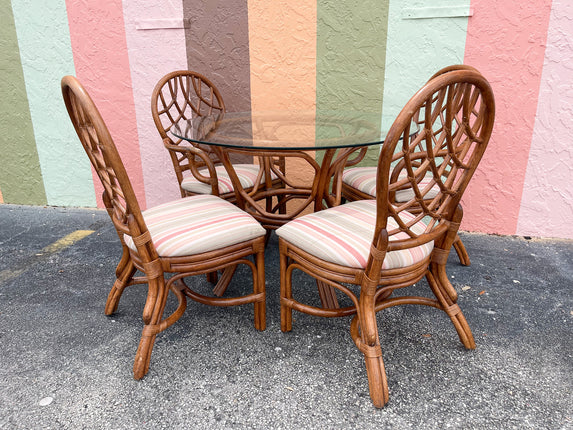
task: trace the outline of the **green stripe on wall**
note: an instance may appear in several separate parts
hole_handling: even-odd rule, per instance
[[[43,0],[29,0],[25,2],[13,0],[13,9],[23,70],[38,153],[48,204],[67,206],[95,206],[96,202],[90,163],[75,133],[62,100],[60,81],[63,75],[75,74],[65,0],[60,0],[47,2]]]
[[[42,205],[47,203],[40,167],[29,108],[19,50],[12,8],[10,0],[0,0],[0,93],[2,97],[0,104],[0,130],[2,130],[2,139],[0,139],[0,186],[5,203]]]
[[[468,17],[454,16],[465,9],[469,14],[470,0],[458,0],[453,7],[450,0],[436,0],[432,2],[418,2],[414,0],[390,0],[386,66],[386,76],[384,92],[383,127],[388,127],[407,102],[435,72],[448,65],[463,63]],[[419,17],[411,20],[412,16]]]
[[[375,0],[318,0],[317,47],[317,110],[353,110],[379,112],[381,118],[386,58],[386,43],[388,24],[388,3]],[[375,165],[378,157],[379,148],[371,148],[363,165]]]

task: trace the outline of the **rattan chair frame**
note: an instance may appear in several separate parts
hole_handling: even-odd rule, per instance
[[[362,191],[343,182],[341,179],[342,170],[339,175],[334,181],[339,183],[341,197],[346,201],[354,201],[368,199],[375,197]],[[457,235],[453,246],[462,265],[469,266],[471,262],[469,255],[461,238]],[[451,65],[443,68],[430,77],[428,82],[438,76],[451,71],[462,70],[478,71],[473,66],[460,64],[458,65]],[[365,149],[361,149],[352,159],[347,161],[345,167],[355,166],[363,160],[366,154]],[[395,166],[393,170],[393,176],[397,176],[405,165],[401,163]],[[418,118],[413,120],[417,122]]]
[[[375,407],[382,407],[390,400],[375,314],[382,309],[405,304],[415,304],[433,307],[443,311],[449,316],[463,345],[470,350],[476,347],[470,328],[457,302],[457,293],[448,278],[446,271],[447,257],[455,241],[462,216],[460,200],[485,150],[492,133],[495,107],[493,93],[487,80],[475,70],[454,70],[442,74],[431,80],[414,95],[396,118],[381,149],[377,169],[376,223],[370,253],[366,267],[362,269],[348,267],[325,261],[295,246],[282,238],[279,238],[281,283],[281,329],[286,332],[292,330],[292,310],[323,317],[335,317],[354,315],[349,329],[357,348],[364,354],[371,399]],[[353,305],[340,308],[324,308],[301,303],[294,298],[292,276],[294,270],[303,271],[322,283],[341,292],[350,298]],[[385,257],[388,252],[417,246],[431,241],[435,242],[432,254],[416,264],[398,269],[382,269]],[[434,297],[390,294],[396,290],[412,285],[425,278]],[[416,196],[407,202],[396,204],[392,195],[407,184],[413,188]],[[392,178],[393,164],[400,159],[404,160],[407,177],[398,181]],[[429,220],[425,233],[417,235],[409,228],[416,222],[424,219]],[[417,185],[417,180],[429,173],[432,175],[432,184],[422,190]],[[410,132],[412,120],[420,113],[420,132],[412,138]],[[407,223],[398,216],[403,210],[418,214],[415,219]],[[436,197],[429,199],[424,197],[435,184],[441,189]],[[390,240],[398,232],[408,233],[408,239]],[[396,230],[388,228],[388,218],[393,218],[399,226]]]
[[[130,181],[113,140],[97,108],[87,92],[74,76],[65,76],[61,82],[63,97],[72,122],[80,140],[104,188],[103,200],[122,244],[123,254],[116,270],[117,278],[108,296],[104,314],[109,315],[116,311],[122,294],[126,287],[136,284],[148,284],[147,297],[143,312],[144,325],[133,368],[134,378],[139,380],[148,372],[152,350],[157,335],[176,322],[183,314],[187,306],[187,297],[202,304],[217,306],[231,306],[254,303],[254,325],[257,330],[264,330],[266,326],[266,304],[264,261],[265,236],[215,250],[194,255],[175,257],[159,257],[145,222]],[[253,276],[253,292],[237,297],[212,297],[203,295],[191,289],[185,282],[185,278],[214,272],[237,266],[243,264],[249,267]],[[169,291],[178,299],[178,307],[169,315],[163,316]],[[126,246],[124,236],[130,236],[135,244],[136,252]],[[144,275],[135,277],[136,270]]]
[[[192,117],[224,114],[226,110],[225,104],[220,92],[210,80],[202,74],[188,70],[179,70],[168,73],[159,80],[152,93],[151,102],[151,109],[153,120],[166,148],[169,152],[179,185],[182,197],[195,195],[181,187],[185,172],[189,171],[197,180],[211,187],[211,193],[234,203],[237,199],[235,191],[219,194],[217,173],[215,167],[223,164],[216,152],[210,146],[197,144],[187,145],[188,141],[177,138],[169,132],[173,126],[179,122],[192,119]],[[261,181],[262,175],[257,179],[262,182],[245,190],[248,192],[254,189],[263,191],[269,186],[273,188],[284,188],[284,182],[279,178],[269,181]],[[283,157],[271,157],[271,161],[284,175],[285,169],[285,161]],[[264,158],[259,156],[259,165],[263,166]],[[256,201],[260,198],[256,191],[253,196]],[[200,172],[207,168],[208,176]]]

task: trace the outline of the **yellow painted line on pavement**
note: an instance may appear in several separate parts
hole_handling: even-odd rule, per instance
[[[55,242],[45,247],[39,252],[12,268],[0,271],[0,285],[13,279],[19,276],[36,264],[42,260],[65,249],[80,240],[95,232],[94,230],[77,230],[61,238]]]
[[[93,233],[93,230],[77,230],[67,235],[53,243],[43,248],[40,253],[43,254],[53,254],[58,252],[70,246],[76,242]]]

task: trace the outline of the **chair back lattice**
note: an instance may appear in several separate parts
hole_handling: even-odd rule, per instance
[[[225,106],[221,95],[215,86],[204,76],[192,71],[175,71],[164,76],[157,84],[152,95],[152,114],[157,128],[162,138],[170,138],[175,144],[179,144],[181,140],[168,133],[172,126],[182,120],[190,120],[198,116],[206,116],[225,111]]]
[[[382,147],[378,165],[377,190],[377,223],[374,246],[381,250],[406,248],[437,239],[446,232],[452,223],[459,223],[461,216],[460,200],[484,153],[492,132],[494,120],[494,99],[492,90],[486,79],[473,68],[445,72],[433,78],[409,100],[394,122]],[[406,201],[396,202],[395,197],[396,191],[409,189],[411,198]],[[410,227],[422,220],[428,225],[423,235],[414,233]],[[388,227],[388,216],[396,222],[397,227]],[[404,216],[406,211],[417,216]],[[413,132],[411,128],[417,126],[419,131]]]
[[[159,80],[152,93],[151,104],[152,115],[157,129],[165,144],[168,148],[172,145],[177,146],[185,146],[192,145],[200,149],[207,154],[214,164],[220,164],[220,160],[211,148],[205,145],[192,144],[189,142],[175,137],[170,131],[173,125],[181,121],[191,120],[199,116],[205,116],[225,112],[225,105],[221,94],[211,81],[201,74],[192,71],[185,70],[171,72]],[[191,169],[191,164],[197,169],[205,166],[206,162],[198,156],[192,156],[187,153],[170,150],[170,154],[176,174],[180,184],[183,178],[183,172]],[[187,159],[187,157],[193,157],[192,161]],[[189,127],[191,123],[185,125]]]
[[[72,76],[65,76],[61,82],[63,96],[69,115],[78,136],[104,188],[103,199],[112,220],[118,232],[129,235],[135,238],[147,232],[147,227],[143,219],[140,208],[125,168],[108,129],[92,99],[78,80]],[[147,254],[152,260],[155,249],[148,248],[141,254]]]

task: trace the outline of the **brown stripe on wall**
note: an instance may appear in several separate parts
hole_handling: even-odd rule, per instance
[[[24,204],[43,205],[47,202],[36,145],[20,56],[15,24],[10,0],[0,0],[0,38],[2,45],[0,52],[0,93],[2,97],[0,104],[0,128],[2,135],[0,142],[0,187],[2,191],[2,201],[15,204]]]
[[[189,69],[203,74],[212,81],[221,93],[228,111],[243,111],[250,110],[250,71],[248,21],[248,0],[183,0],[183,9],[184,17],[191,23],[185,32],[187,49],[188,65]]]

